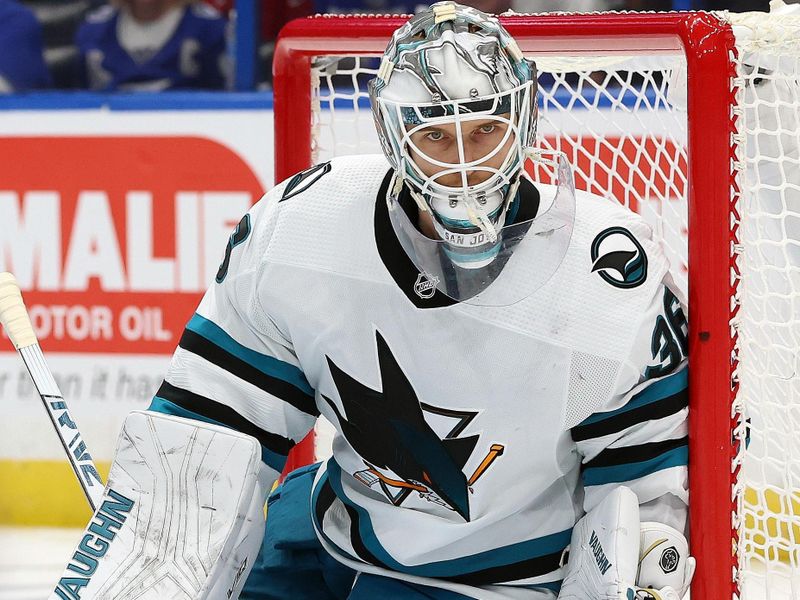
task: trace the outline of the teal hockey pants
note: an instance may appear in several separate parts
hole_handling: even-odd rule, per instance
[[[316,537],[311,518],[311,490],[319,463],[292,471],[268,499],[266,532],[261,550],[240,596],[240,600],[376,600],[469,600],[465,595],[379,576],[361,573],[356,579],[356,572],[334,560],[323,548]]]

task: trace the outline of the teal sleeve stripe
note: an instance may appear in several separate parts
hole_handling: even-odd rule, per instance
[[[584,426],[608,419],[641,407],[664,399],[674,395],[684,390],[688,387],[688,369],[685,368],[680,371],[657,381],[653,383],[637,394],[633,396],[629,402],[620,408],[613,411],[593,414],[582,422],[578,427]]]
[[[271,356],[260,353],[239,343],[215,323],[200,315],[195,313],[185,328],[190,330],[265,374],[290,384],[309,396],[314,397],[314,390],[306,379],[302,371],[297,367]]]
[[[188,410],[168,400],[155,396],[147,410],[161,413],[209,423],[230,429],[227,425]],[[279,473],[283,471],[288,457],[273,452],[261,444],[261,461]]]
[[[640,462],[604,467],[586,468],[582,474],[584,486],[592,486],[615,483],[629,482],[668,468],[688,465],[688,446],[680,446],[650,460]]]
[[[538,557],[562,552],[570,542],[572,528],[537,538],[454,559],[411,566],[400,563],[383,547],[374,531],[368,511],[350,500],[344,492],[341,482],[342,471],[335,459],[327,460],[327,472],[330,484],[338,499],[356,511],[359,516],[359,534],[367,549],[386,566],[399,572],[425,577],[450,577],[503,566]]]

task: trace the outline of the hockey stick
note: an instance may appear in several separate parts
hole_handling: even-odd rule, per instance
[[[75,422],[70,415],[62,394],[46,363],[25,307],[19,287],[13,275],[9,273],[0,273],[0,321],[25,364],[70,462],[72,468],[93,511],[98,507],[104,490],[104,486]]]

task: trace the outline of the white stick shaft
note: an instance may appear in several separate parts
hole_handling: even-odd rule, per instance
[[[92,509],[99,507],[104,488],[102,480],[76,424],[69,412],[61,392],[47,365],[31,325],[15,278],[10,273],[0,273],[0,320],[23,360],[61,442],[71,466]]]

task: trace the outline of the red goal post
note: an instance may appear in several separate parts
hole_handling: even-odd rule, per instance
[[[500,18],[525,53],[538,57],[565,55],[580,57],[649,54],[685,55],[688,94],[686,144],[686,185],[688,228],[690,355],[690,431],[691,547],[699,562],[692,597],[707,600],[735,598],[737,564],[735,553],[739,534],[737,440],[743,437],[737,412],[733,410],[736,388],[737,329],[730,324],[739,307],[734,300],[739,279],[737,262],[738,234],[737,129],[736,48],[731,25],[709,13],[601,13],[583,14],[511,15]],[[406,21],[403,17],[376,16],[348,17],[321,16],[291,22],[280,34],[274,58],[275,155],[276,182],[312,165],[312,99],[312,62],[319,56],[379,56],[394,30]]]

